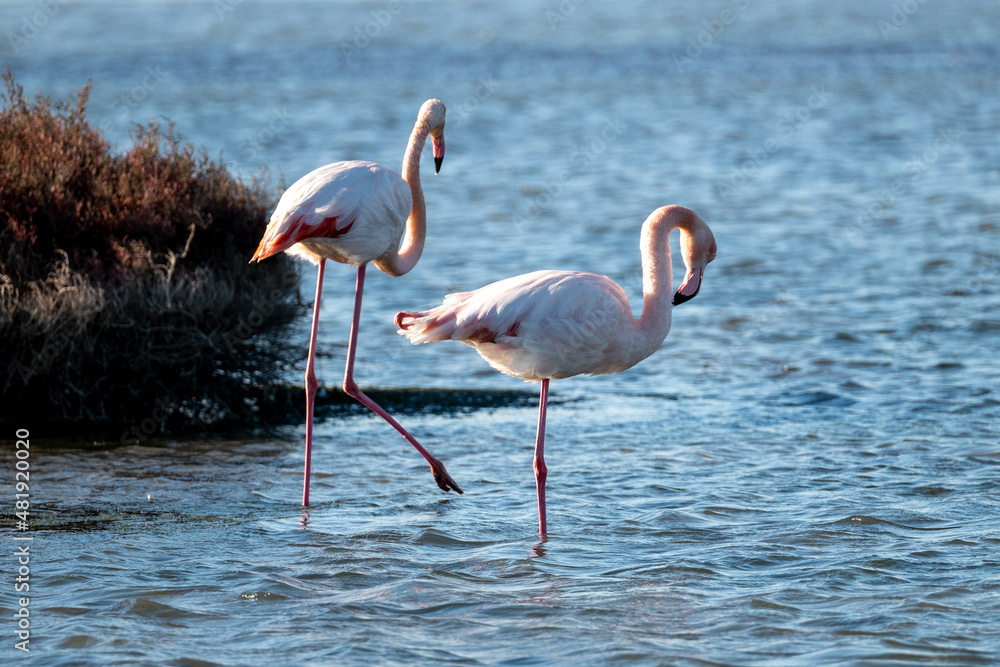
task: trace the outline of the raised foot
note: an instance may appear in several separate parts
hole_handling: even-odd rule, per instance
[[[437,484],[443,491],[449,491],[453,490],[462,495],[463,492],[447,472],[443,464],[435,458],[431,463],[431,470]]]

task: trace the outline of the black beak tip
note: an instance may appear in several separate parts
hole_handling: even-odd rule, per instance
[[[434,157],[435,171],[435,173],[439,173],[441,166],[443,162],[443,156],[441,157]]]
[[[687,295],[681,294],[679,291],[675,293],[672,303],[673,306],[677,306],[686,302],[694,298],[698,294]]]

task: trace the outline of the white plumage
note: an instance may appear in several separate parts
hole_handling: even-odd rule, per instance
[[[410,271],[420,258],[425,240],[426,210],[419,172],[420,156],[427,139],[431,138],[436,173],[440,168],[444,155],[445,105],[436,99],[429,99],[421,107],[404,154],[402,175],[373,162],[347,161],[328,164],[307,174],[293,184],[281,197],[252,260],[260,261],[283,250],[319,265],[305,381],[306,393],[305,465],[303,487],[303,505],[308,507],[315,394],[318,384],[315,374],[315,352],[325,264],[327,259],[357,267],[354,314],[351,327],[343,386],[344,391],[387,421],[425,458],[440,489],[461,491],[441,464],[383,409],[362,392],[353,378],[364,279],[368,261],[389,275],[400,276]]]
[[[414,344],[450,339],[457,340],[474,347],[492,367],[507,374],[530,381],[565,378],[580,374],[603,374],[621,372],[648,355],[637,345],[622,346],[621,341],[636,325],[626,293],[607,276],[583,272],[542,270],[502,280],[474,291],[446,295],[443,305],[410,318],[404,332]]]
[[[643,306],[641,318],[634,318],[624,290],[605,275],[572,271],[537,271],[498,281],[477,290],[446,295],[442,305],[423,312],[398,312],[395,318],[399,331],[415,344],[453,339],[474,347],[492,367],[504,373],[531,381],[541,381],[539,415],[534,461],[540,534],[546,533],[544,438],[549,380],[584,374],[606,374],[624,371],[655,352],[669,332],[673,305],[685,302],[698,294],[706,265],[716,257],[716,242],[710,229],[692,210],[677,206],[660,207],[648,216],[642,227]],[[675,227],[681,230],[681,249],[687,272],[677,292],[673,295],[669,234]]]
[[[284,192],[272,216],[262,242],[307,260],[316,264],[323,258],[354,266],[370,261],[398,248],[405,229],[405,222],[413,203],[410,186],[397,172],[376,163],[361,161],[345,161],[325,165],[305,175]]]

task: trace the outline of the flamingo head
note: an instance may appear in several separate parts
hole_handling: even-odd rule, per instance
[[[681,230],[680,239],[682,256],[686,269],[686,273],[673,299],[673,305],[679,305],[695,297],[699,292],[705,268],[709,263],[715,259],[717,252],[717,245],[713,234],[707,224],[696,214],[688,209],[683,209],[686,213],[684,222],[679,226]]]
[[[429,99],[422,106],[419,113],[420,118],[425,119],[426,124],[430,128],[428,133],[431,138],[435,168],[435,173],[439,173],[444,158],[445,148],[444,131],[446,110],[445,106],[439,99]]]

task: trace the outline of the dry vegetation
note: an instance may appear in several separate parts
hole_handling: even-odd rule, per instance
[[[84,116],[90,85],[79,92],[77,103],[53,103],[41,96],[30,103],[8,70],[0,122],[0,363],[7,375],[0,385],[0,421],[52,430],[99,429],[114,437],[141,421],[161,427],[182,424],[258,423],[278,409],[272,399],[289,361],[298,362],[303,352],[288,342],[290,325],[302,312],[296,266],[284,255],[260,264],[247,264],[265,227],[271,202],[261,182],[245,183],[233,178],[222,166],[154,124],[136,129],[132,148],[118,154]]]

